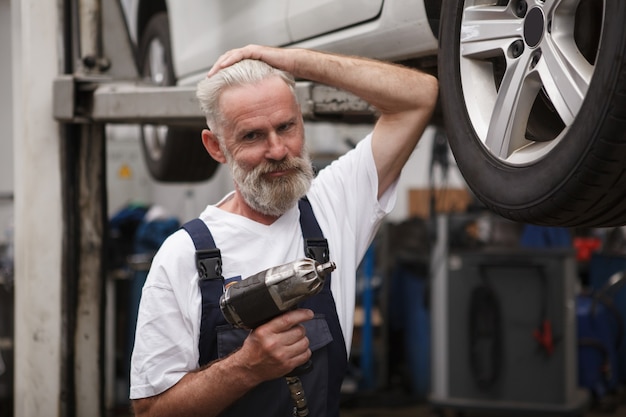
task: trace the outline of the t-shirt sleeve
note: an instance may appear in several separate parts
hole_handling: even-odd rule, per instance
[[[355,255],[359,260],[364,255],[375,234],[382,219],[393,209],[396,199],[397,179],[378,200],[378,177],[372,151],[370,134],[358,143],[355,148],[342,156],[320,172],[313,186],[311,195],[322,209],[322,215],[331,227],[340,227],[353,235],[345,237],[356,242],[356,251]],[[333,226],[332,222],[338,223]]]
[[[189,299],[199,295],[193,290],[197,285],[197,276],[195,269],[193,256],[188,255],[194,252],[192,241],[184,231],[179,231],[166,240],[153,260],[151,268],[143,288],[138,314],[135,341],[131,363],[131,378],[130,399],[150,397],[162,393],[178,382],[184,375],[198,366],[198,353],[195,320],[197,320],[195,312],[189,310],[189,306],[197,305]]]

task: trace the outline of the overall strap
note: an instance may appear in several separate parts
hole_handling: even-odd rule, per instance
[[[304,240],[305,256],[315,260],[320,263],[324,263],[329,262],[329,250],[328,243],[324,236],[312,210],[311,204],[306,196],[299,200],[300,222]]]
[[[199,286],[201,291],[202,303],[199,344],[199,365],[203,366],[209,363],[216,342],[217,336],[215,329],[215,324],[222,320],[222,314],[219,305],[219,298],[223,292],[222,262],[220,251],[216,247],[213,237],[209,229],[201,219],[197,218],[184,224],[182,228],[188,232],[194,243],[196,250],[195,256],[197,269],[199,274]]]
[[[327,410],[325,416],[338,416],[341,397],[340,393],[347,366],[347,354],[345,342],[330,285],[332,274],[326,277],[323,290],[317,295],[306,300],[300,304],[300,308],[308,308],[319,314],[324,314],[328,327],[334,341],[327,346],[328,361],[327,386],[328,395],[326,399]],[[301,227],[304,239],[306,256],[312,258],[321,263],[329,262],[329,249],[328,244],[314,215],[309,200],[305,197],[299,201]]]

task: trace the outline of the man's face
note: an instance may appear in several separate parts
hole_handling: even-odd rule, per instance
[[[287,85],[280,78],[276,77],[265,80],[258,84],[231,88],[223,92],[220,98],[220,105],[225,122],[221,133],[222,149],[230,167],[238,191],[250,207],[263,214],[274,216],[279,216],[295,204],[297,200],[306,194],[313,177],[312,165],[304,146],[304,131],[302,119],[296,100]]]

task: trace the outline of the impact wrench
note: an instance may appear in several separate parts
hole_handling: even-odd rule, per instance
[[[234,326],[246,329],[253,329],[269,321],[275,317],[287,311],[295,308],[298,303],[320,292],[324,285],[326,275],[333,271],[337,266],[332,262],[321,264],[312,259],[305,258],[265,270],[257,273],[243,280],[227,285],[220,301],[220,308],[227,321]],[[295,405],[293,415],[297,417],[305,417],[309,415],[307,403],[302,384],[298,376],[311,370],[312,364],[310,360],[306,363],[296,368],[285,376],[290,393]]]

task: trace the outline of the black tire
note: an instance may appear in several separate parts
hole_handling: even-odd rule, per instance
[[[626,46],[626,2],[622,0],[578,0],[534,2],[517,0],[443,0],[440,33],[439,73],[442,103],[450,145],[461,172],[474,194],[491,210],[511,220],[550,226],[576,226],[597,227],[622,225],[626,223]],[[490,18],[474,13],[480,8],[485,12],[507,11],[512,26],[518,25],[517,37],[507,38],[508,48],[501,47],[498,51],[509,56],[509,62],[484,44],[468,42],[471,37],[485,33]],[[564,61],[574,68],[593,71],[583,83],[577,106],[575,94],[560,101],[548,98],[575,92],[574,84],[564,84],[566,88],[552,88],[542,76],[550,76],[565,68]],[[570,47],[563,62],[554,61],[551,47],[557,45],[554,50],[562,52]],[[509,106],[497,100],[512,96],[513,91],[523,97]],[[561,6],[560,13],[552,19],[548,8],[555,3]],[[568,117],[562,117],[564,104],[574,107]],[[513,126],[510,133],[492,134],[504,126]],[[515,69],[524,70],[524,76],[511,81]],[[465,26],[461,42],[462,19],[476,19]],[[509,146],[503,145],[505,138],[510,139]],[[508,27],[502,26],[500,32],[508,32]],[[565,5],[576,6],[569,11]],[[473,47],[476,54],[468,55]]]
[[[165,182],[199,182],[211,179],[219,164],[211,158],[202,145],[201,136],[202,127],[194,128],[188,127],[143,125],[142,129],[141,142],[145,161],[150,174],[155,180]],[[165,11],[154,15],[149,21],[142,35],[139,48],[139,60],[141,74],[146,81],[163,85],[175,85],[175,76],[172,61],[168,18]],[[156,74],[151,61],[156,50],[161,51],[156,63],[162,70],[162,74]]]

